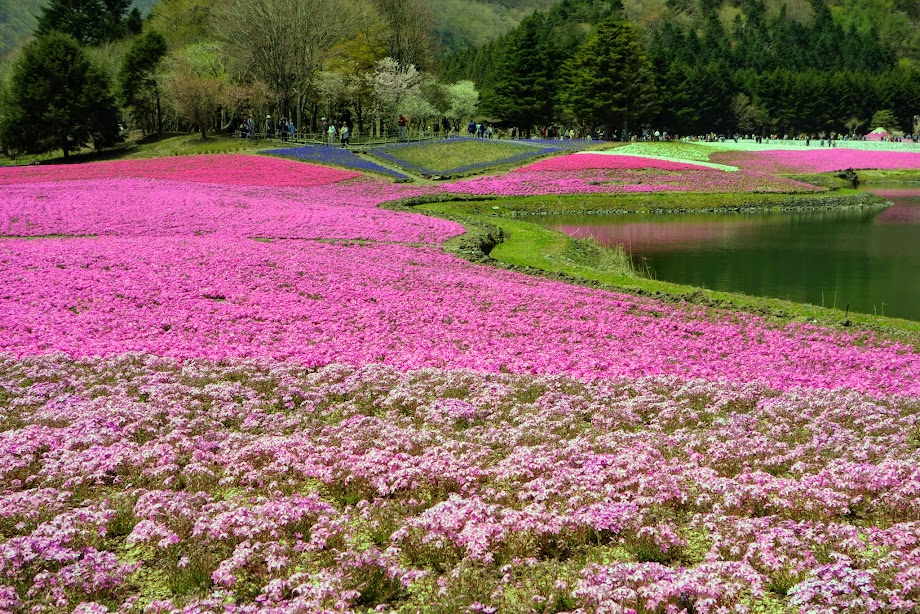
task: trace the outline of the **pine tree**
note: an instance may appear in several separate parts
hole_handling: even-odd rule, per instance
[[[650,64],[643,53],[635,30],[627,23],[614,19],[608,19],[599,24],[594,32],[576,52],[563,69],[564,86],[561,92],[561,97],[571,115],[583,123],[604,127],[607,134],[612,134],[611,130],[618,129],[628,130],[630,123],[651,117],[654,103],[654,88]]]
[[[510,122],[526,132],[534,125],[552,123],[554,84],[549,65],[550,51],[543,35],[543,15],[537,14],[524,20],[518,29],[509,34],[504,53],[496,62],[492,81],[494,88],[483,101],[483,106],[487,112]]]
[[[118,137],[118,117],[113,97],[109,93],[109,84],[104,74],[92,65],[74,38],[62,33],[54,32],[38,38],[24,48],[12,71],[8,93],[1,112],[0,139],[5,149],[30,153],[62,149],[66,159],[72,151],[93,142],[97,147],[113,143]]]
[[[126,20],[131,0],[50,0],[38,17],[37,34],[42,35],[57,31],[71,35],[82,45],[96,45],[109,41],[117,40],[127,35],[130,27],[136,28],[139,12],[133,16],[134,22],[130,23]]]

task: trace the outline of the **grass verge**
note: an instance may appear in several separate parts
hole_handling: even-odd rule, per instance
[[[529,212],[541,198],[499,199],[480,201],[442,199],[437,202],[403,203],[394,207],[410,206],[415,211],[463,223],[467,233],[445,243],[445,249],[467,260],[572,283],[655,298],[668,302],[728,311],[743,311],[765,317],[780,325],[798,321],[843,329],[856,329],[872,331],[892,340],[920,347],[920,322],[852,312],[779,299],[712,290],[652,279],[644,276],[632,266],[611,266],[625,256],[621,250],[606,248],[589,241],[580,240],[521,218],[521,211]],[[653,200],[661,210],[680,211],[687,208],[686,195]],[[593,212],[596,202],[588,197],[583,209],[576,209],[577,198],[551,197],[566,202],[566,212]],[[612,199],[607,194],[605,201],[616,204],[619,210],[640,210],[629,196]],[[767,209],[774,207],[773,195],[753,195],[766,197],[746,202],[760,202]],[[717,195],[721,202],[735,203],[735,197],[752,195]],[[865,203],[864,194],[853,193],[851,200],[858,204]],[[815,197],[809,195],[802,198],[809,200]]]
[[[199,134],[183,134],[181,135],[157,135],[134,141],[129,141],[113,148],[100,151],[88,150],[73,154],[68,158],[67,163],[75,163],[121,159],[152,158],[201,154],[246,153],[255,154],[264,149],[278,145],[278,141],[241,139],[223,136],[211,136],[202,140]],[[21,155],[14,159],[2,158],[2,165],[57,164],[64,163],[63,153],[59,150],[44,154],[28,155]]]
[[[889,183],[920,183],[920,170],[855,170],[861,184],[867,184],[871,185]],[[832,189],[845,188],[850,186],[850,182],[839,177],[839,172],[793,175],[785,176],[791,179],[797,180]]]
[[[517,217],[533,215],[570,214],[664,213],[699,212],[763,211],[819,209],[846,206],[880,206],[884,204],[884,199],[850,189],[841,189],[829,193],[809,194],[766,194],[734,193],[723,194],[701,193],[651,193],[612,195],[608,194],[552,195],[486,199],[480,198],[452,201],[450,213],[460,215],[473,215],[495,217]]]

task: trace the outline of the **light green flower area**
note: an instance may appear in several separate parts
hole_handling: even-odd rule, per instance
[[[737,142],[733,140],[727,140],[723,142],[702,142],[698,144],[687,144],[709,152],[738,151],[767,151],[771,150],[806,151],[821,151],[821,138],[811,140],[807,146],[806,141],[793,139],[788,140],[780,139],[770,139],[764,140],[760,143],[749,139],[742,139]],[[920,144],[909,142],[882,142],[847,140],[836,140],[835,148],[856,149],[870,151],[891,151],[920,152]]]
[[[693,164],[730,172],[739,171],[737,167],[709,162],[709,155],[713,150],[707,147],[699,145],[679,142],[644,142],[642,143],[631,143],[627,145],[604,151],[594,151],[589,153],[612,155],[626,155],[673,162]]]

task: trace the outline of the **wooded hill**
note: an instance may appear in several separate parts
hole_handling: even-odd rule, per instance
[[[517,26],[522,19],[536,10],[549,10],[555,0],[427,0],[433,19],[433,33],[442,53],[487,43]],[[920,3],[916,0],[829,0],[828,5],[835,21],[845,29],[855,28],[861,32],[873,33],[881,41],[893,47],[900,57],[920,61]],[[625,17],[643,30],[651,31],[668,16],[686,27],[704,28],[704,8],[714,8],[724,26],[730,29],[736,17],[745,13],[746,0],[708,0],[702,4],[696,0],[623,0]],[[45,0],[4,0],[0,5],[0,59],[19,45],[36,27],[35,17]],[[809,0],[765,0],[766,18],[776,18],[785,4],[787,17],[807,25],[814,16]],[[157,0],[135,0],[133,4],[146,16]]]
[[[633,25],[648,64],[607,87],[624,91],[637,79],[651,84],[648,104],[632,105],[620,118],[681,134],[748,132],[787,134],[834,132],[841,134],[867,132],[876,113],[888,110],[894,117],[891,128],[915,132],[914,117],[920,113],[920,75],[917,71],[916,24],[919,3],[892,1],[887,14],[873,15],[858,11],[842,20],[833,0],[812,0],[779,4],[773,0],[739,0],[736,6],[714,0],[669,0],[641,5],[627,0],[564,0],[548,11],[535,13],[508,34],[486,44],[447,54],[440,63],[443,80],[472,79],[482,92],[484,113],[507,121],[510,107],[534,99],[530,112],[516,117],[514,123],[529,125],[568,124],[595,126],[599,118],[572,111],[587,108],[585,99],[573,106],[572,92],[584,90],[583,84],[599,77],[602,72],[576,68],[577,54],[596,39],[594,24],[611,14]],[[857,10],[868,4],[847,0]]]
[[[46,5],[46,0],[1,0],[0,5],[0,62],[21,45],[34,31],[37,25],[36,17],[41,11],[42,7]],[[139,9],[142,15],[147,15],[157,0],[134,0],[132,6]]]
[[[526,131],[536,126],[558,125],[617,136],[649,127],[674,133],[861,134],[879,125],[897,131],[920,132],[920,64],[917,60],[918,5],[915,0],[653,0],[565,0],[523,18],[517,27],[483,44],[446,52],[432,39],[439,26],[427,0],[159,0],[145,24],[125,0],[55,0],[42,12],[41,29],[70,33],[107,77],[125,115],[146,132],[160,131],[165,116],[173,129],[228,130],[250,114],[288,116],[302,129],[316,130],[322,116],[362,127],[366,118],[389,125],[402,113],[421,125],[444,114],[456,120],[477,114]],[[27,71],[20,70],[20,84],[11,84],[6,126],[21,109],[12,98],[25,92]],[[467,13],[450,14],[451,32],[460,32]],[[884,5],[886,12],[865,9]]]

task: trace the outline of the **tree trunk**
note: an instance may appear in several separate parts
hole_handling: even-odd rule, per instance
[[[163,131],[162,122],[161,104],[159,92],[158,88],[155,84],[154,90],[156,105],[156,129],[157,133],[161,133]]]

